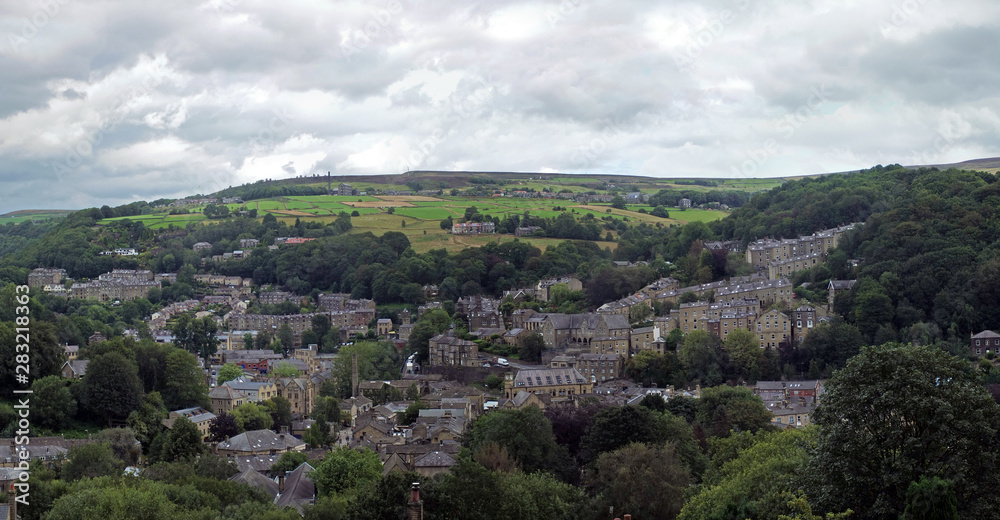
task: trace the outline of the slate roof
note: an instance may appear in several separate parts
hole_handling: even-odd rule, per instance
[[[280,455],[261,455],[257,456],[241,456],[235,457],[235,460],[237,467],[240,471],[249,470],[262,473],[270,471],[270,468],[280,459]]]
[[[290,450],[305,445],[302,441],[288,434],[278,434],[270,430],[258,430],[248,431],[232,437],[229,441],[222,442],[218,446],[218,450],[227,450],[241,452],[250,452],[274,449],[280,451]]]
[[[543,386],[552,386],[566,384],[585,384],[589,381],[579,371],[573,368],[547,368],[543,369],[527,369],[518,371],[514,378],[514,386],[517,388],[529,388]]]
[[[78,359],[76,360],[67,361],[66,364],[70,365],[70,366],[74,373],[78,374],[81,376],[85,375],[87,368],[89,364],[90,360],[82,360]]]
[[[245,399],[246,395],[239,391],[224,384],[211,390],[208,394],[210,398],[217,399],[227,399],[231,400],[240,399]]]
[[[1000,334],[997,333],[990,330],[985,330],[981,332],[972,336],[971,339],[989,339],[1000,338]]]
[[[292,507],[296,509],[302,514],[304,506],[310,503],[315,499],[316,493],[316,489],[315,485],[312,481],[309,474],[314,471],[313,467],[307,463],[302,463],[299,467],[286,475],[285,486],[285,490],[275,500],[275,505],[280,508],[288,507]]]
[[[261,473],[250,468],[244,470],[228,479],[231,481],[242,483],[262,490],[274,499],[278,494],[278,484],[273,480],[265,476]]]
[[[457,464],[456,460],[449,454],[439,451],[433,451],[417,458],[414,462],[414,467],[417,468],[423,467],[428,468],[432,468],[451,467]]]

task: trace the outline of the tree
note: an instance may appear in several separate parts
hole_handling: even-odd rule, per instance
[[[700,397],[697,401],[697,408],[696,417],[699,423],[708,430],[710,436],[725,437],[729,435],[731,431],[756,431],[769,426],[771,418],[771,414],[764,405],[762,400],[745,387],[732,387],[724,385],[716,387],[703,388]]]
[[[173,410],[185,408],[198,405],[206,407],[209,403],[205,379],[197,358],[191,353],[175,348],[166,358],[165,384],[163,390],[163,397],[167,407]]]
[[[28,345],[30,356],[15,347],[24,341],[16,341],[14,315],[7,317],[12,323],[0,323],[0,396],[11,398],[13,390],[20,386],[16,380],[18,360],[26,356],[29,364],[29,374],[34,378],[40,378],[51,375],[57,375],[65,359],[64,350],[58,340],[55,327],[47,321],[36,320],[41,308],[36,312],[32,312]],[[12,313],[16,306],[13,297],[13,285],[9,285],[4,295],[10,298],[9,302],[2,303]]]
[[[121,459],[117,458],[109,444],[105,443],[89,443],[71,447],[67,455],[67,461],[62,468],[62,479],[68,481],[74,481],[84,477],[115,476],[120,475],[125,467],[125,463]]]
[[[758,379],[760,374],[760,363],[764,354],[754,333],[746,329],[738,328],[728,334],[723,345],[729,356],[730,363],[734,367],[741,378],[752,383]]]
[[[252,402],[247,402],[233,409],[232,414],[240,428],[245,431],[250,430],[270,429],[273,424],[273,420],[266,407]]]
[[[919,481],[910,483],[906,495],[906,506],[900,520],[957,520],[961,518],[958,512],[958,505],[953,483],[938,477],[931,477],[921,476]]]
[[[311,330],[321,339],[325,337],[330,330],[331,324],[329,317],[324,314],[315,314],[311,320]]]
[[[524,338],[520,347],[520,359],[526,362],[533,363],[537,363],[541,361],[541,357],[546,347],[544,339],[540,333],[536,332],[532,332]]]
[[[76,412],[77,403],[67,385],[67,380],[59,376],[47,376],[36,380],[31,385],[32,392],[31,411],[32,421],[39,426],[56,430],[63,428]]]
[[[280,396],[275,396],[263,403],[271,417],[273,422],[274,429],[277,430],[282,426],[286,426],[291,427],[292,418],[291,405],[287,398]]]
[[[304,452],[298,451],[289,451],[282,454],[274,465],[270,469],[271,472],[276,473],[283,471],[290,472],[297,468],[308,460],[308,456]]]
[[[684,461],[670,443],[659,446],[651,446],[641,443],[631,443],[612,452],[602,454],[597,460],[595,480],[601,501],[608,506],[614,506],[616,511],[626,511],[638,518],[652,518],[675,519],[684,503],[685,493],[693,480]]]
[[[221,385],[228,381],[233,380],[243,375],[243,370],[238,366],[233,363],[227,363],[219,369],[217,376],[217,385]]]
[[[999,503],[1000,475],[994,470],[1000,458],[997,442],[1000,408],[970,370],[969,364],[935,347],[889,344],[865,347],[827,382],[822,404],[813,416],[820,429],[815,455],[810,464],[810,496],[826,510],[853,509],[861,519],[897,517],[904,512],[906,493],[912,481],[934,476],[953,481],[961,518],[992,518]]]
[[[711,440],[712,466],[706,473],[699,489],[685,504],[679,516],[679,520],[697,520],[705,518],[732,519],[742,520],[746,518],[775,518],[780,514],[790,512],[784,492],[795,488],[809,458],[809,451],[816,438],[816,428],[806,428],[774,432],[763,430],[756,433],[742,432],[727,438],[715,438]]]
[[[373,484],[381,478],[382,465],[377,454],[369,449],[357,450],[345,447],[341,447],[329,452],[310,475],[317,488],[318,495],[326,496],[331,494],[354,493],[358,490]]]
[[[143,396],[142,385],[139,379],[135,362],[116,352],[111,352],[96,357],[90,361],[82,383],[81,399],[84,405],[106,419],[110,427],[112,418],[124,418],[141,405]]]
[[[142,443],[143,447],[147,450],[155,438],[163,429],[162,421],[167,417],[168,413],[160,393],[154,391],[146,395],[140,407],[129,414],[126,425],[135,433],[137,439]]]
[[[611,207],[617,209],[622,209],[622,210],[626,209],[626,203],[625,199],[620,196],[622,195],[616,194],[614,198],[612,199],[611,203]]]
[[[105,443],[109,445],[116,457],[128,465],[133,465],[137,464],[142,453],[142,447],[134,432],[129,428],[111,428],[100,431],[94,438],[97,443]]]
[[[289,324],[286,322],[279,327],[277,335],[278,339],[281,343],[286,351],[292,349],[294,345],[294,333]]]
[[[330,442],[329,425],[325,417],[320,417],[311,424],[303,435],[302,439],[313,449],[317,449],[325,446]]]
[[[186,417],[181,416],[175,420],[171,429],[164,433],[165,439],[160,450],[159,459],[164,461],[181,460],[192,460],[206,450],[202,440],[202,435],[197,426]]]
[[[294,378],[302,374],[297,367],[288,361],[280,361],[274,369],[274,375],[280,378]]]
[[[704,330],[695,330],[684,337],[683,346],[678,350],[677,357],[681,364],[687,372],[689,380],[699,380],[704,385],[721,382],[721,376],[718,369],[717,339]]]
[[[659,445],[667,441],[666,433],[658,419],[656,414],[647,408],[634,406],[608,407],[596,414],[582,441],[582,446],[586,454],[587,461],[596,459],[600,454],[613,451],[634,442]]]
[[[511,410],[498,410],[484,416],[475,421],[466,435],[464,444],[474,453],[490,442],[506,448],[508,455],[512,458],[528,473],[539,471],[546,471],[565,479],[571,479],[575,471],[575,466],[569,456],[566,448],[557,444],[552,429],[552,425],[538,408],[529,406],[521,409]]]
[[[174,343],[179,347],[189,351],[199,356],[207,362],[209,356],[216,352],[218,345],[216,334],[218,327],[214,319],[209,316],[199,319],[193,319],[185,313],[175,323],[171,329],[175,337]]]
[[[239,423],[233,415],[224,411],[212,419],[209,425],[209,439],[214,442],[222,442],[233,436],[237,435],[242,432]]]

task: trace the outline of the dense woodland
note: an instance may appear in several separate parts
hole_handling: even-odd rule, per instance
[[[56,223],[0,226],[0,398],[0,429],[7,438],[13,431],[14,289],[34,266],[60,267],[79,280],[117,268],[178,272],[178,281],[139,300],[114,305],[34,294],[30,300],[33,389],[40,404],[31,410],[38,434],[101,432],[105,442],[75,449],[70,462],[32,474],[34,505],[20,511],[24,518],[130,517],[161,518],[298,518],[297,513],[277,510],[253,490],[224,481],[235,468],[205,453],[186,426],[165,432],[159,424],[167,410],[206,403],[196,359],[212,352],[209,330],[190,320],[176,345],[153,344],[142,319],[163,304],[208,294],[192,275],[209,271],[244,277],[314,299],[321,292],[344,292],[379,302],[378,318],[424,303],[423,285],[438,285],[441,301],[529,286],[546,277],[574,274],[585,282],[583,292],[559,291],[550,303],[524,302],[542,311],[583,312],[630,293],[665,275],[693,285],[747,272],[740,256],[703,250],[704,241],[792,237],[851,222],[863,222],[822,265],[794,275],[797,296],[824,307],[828,279],[858,279],[856,285],[833,302],[833,320],[810,333],[802,345],[765,352],[739,333],[722,342],[707,333],[671,334],[665,355],[645,351],[628,361],[627,376],[642,384],[703,386],[702,399],[647,400],[635,407],[614,407],[584,400],[579,406],[494,412],[474,423],[465,438],[460,464],[450,474],[423,481],[426,518],[604,518],[611,505],[638,518],[730,519],[809,518],[852,510],[851,519],[918,518],[917,503],[934,508],[944,518],[990,518],[998,503],[999,409],[987,388],[1000,380],[992,355],[980,361],[968,356],[969,333],[1000,327],[1000,187],[995,174],[933,169],[910,170],[894,165],[855,173],[800,179],[755,196],[722,221],[664,227],[561,216],[539,224],[586,229],[589,240],[614,230],[619,242],[614,252],[587,240],[568,240],[544,251],[520,241],[463,250],[414,253],[404,233],[355,233],[347,213],[331,223],[232,217],[182,229],[154,231],[127,220],[95,227],[104,216],[141,213],[143,204],[80,211]],[[321,497],[305,518],[401,518],[413,475],[382,475],[373,455],[338,450],[315,462]],[[737,384],[758,379],[830,378],[813,427],[776,432],[761,401]],[[453,326],[464,335],[463,317],[448,304],[418,321],[405,352],[371,339],[344,348],[359,353],[362,378],[392,378],[409,351],[425,354],[426,339]],[[219,423],[217,435],[290,422],[287,402],[248,406]],[[266,245],[281,236],[304,236],[316,240],[214,265],[210,255],[235,250],[241,238],[258,238]],[[69,382],[58,377],[64,343],[79,344],[91,365],[84,380]],[[324,423],[339,424],[336,401],[347,396],[347,384],[329,384],[316,414]],[[135,440],[152,466],[140,477],[120,477],[122,468],[136,459]],[[139,247],[148,252],[140,259],[99,255],[113,247]],[[91,346],[85,340],[96,331],[117,339]],[[117,337],[129,327],[140,330],[140,341]],[[280,338],[268,338],[259,346],[283,349]],[[195,253],[192,244],[211,241],[213,250]],[[645,261],[646,265],[615,267],[614,260]],[[321,446],[330,440],[314,432],[308,443]],[[669,204],[675,194],[660,192],[657,202]],[[482,349],[500,348],[485,339]]]

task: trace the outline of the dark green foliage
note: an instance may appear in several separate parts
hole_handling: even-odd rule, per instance
[[[67,455],[67,460],[62,467],[61,476],[63,480],[72,481],[86,477],[113,476],[120,475],[126,465],[124,461],[117,457],[109,444],[105,443],[89,443],[71,447]]]
[[[202,436],[196,425],[185,417],[179,417],[174,422],[171,429],[160,434],[164,439],[157,456],[158,460],[165,461],[193,460],[205,451],[206,447],[202,442]]]
[[[731,431],[756,431],[767,427],[770,423],[771,415],[764,405],[761,399],[745,387],[733,387],[723,386],[703,388],[700,397],[697,401],[697,407],[696,418],[710,436],[724,437],[729,435]]]
[[[813,417],[820,428],[817,450],[810,464],[812,481],[809,497],[828,510],[853,509],[860,519],[897,517],[904,511],[907,488],[923,476],[936,476],[953,481],[961,518],[993,518],[999,501],[1000,475],[994,470],[1000,458],[997,445],[1000,408],[971,372],[968,364],[934,347],[888,344],[875,347],[865,347],[827,382],[822,404]]]
[[[596,473],[594,478],[599,496],[600,510],[607,510],[609,506],[615,506],[617,511],[627,511],[636,518],[659,518],[671,520],[676,518],[684,503],[684,495],[693,480],[687,465],[670,443],[654,447],[641,443],[632,443],[611,452],[601,454],[595,463]]]
[[[906,506],[900,520],[956,520],[961,518],[958,512],[958,505],[953,483],[938,477],[928,478],[922,475],[919,481],[910,483],[906,493]]]
[[[89,409],[110,422],[112,418],[125,418],[142,403],[143,395],[142,385],[139,379],[135,362],[116,352],[110,352],[91,359],[82,383],[81,401]]]
[[[30,410],[33,423],[39,426],[58,430],[65,426],[76,413],[77,403],[68,386],[68,381],[60,376],[47,376],[36,380],[32,384],[31,406]]]
[[[487,443],[494,443],[506,449],[509,456],[516,461],[526,473],[546,471],[566,480],[571,480],[575,477],[576,469],[566,448],[557,444],[551,424],[538,408],[529,406],[521,409],[513,410],[498,410],[486,415],[475,421],[464,437],[464,445],[474,453]]]
[[[520,359],[528,363],[537,363],[541,361],[541,356],[545,349],[545,341],[541,334],[537,332],[532,332],[523,339],[520,349]]]
[[[359,490],[372,484],[381,478],[382,465],[376,453],[368,449],[356,450],[345,447],[341,447],[329,452],[310,475],[317,488],[318,495],[325,496],[332,494],[355,493]]]

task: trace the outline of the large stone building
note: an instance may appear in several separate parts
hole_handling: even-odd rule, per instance
[[[146,298],[151,289],[161,287],[161,281],[154,281],[154,274],[148,270],[126,270],[116,269],[108,273],[101,274],[97,280],[85,283],[74,283],[70,290],[70,298],[97,299],[103,301],[126,301],[141,298]]]
[[[504,395],[505,399],[513,399],[521,390],[536,394],[547,394],[554,402],[575,400],[580,395],[592,393],[593,385],[589,378],[583,376],[578,370],[571,368],[546,368],[544,369],[530,369],[520,370],[515,374],[509,373],[505,375]]]
[[[429,366],[433,367],[440,366],[478,366],[478,345],[473,342],[457,338],[450,332],[433,337],[429,341]]]
[[[28,286],[34,288],[52,284],[61,284],[66,277],[66,273],[65,269],[47,268],[36,268],[31,271],[28,276]]]

